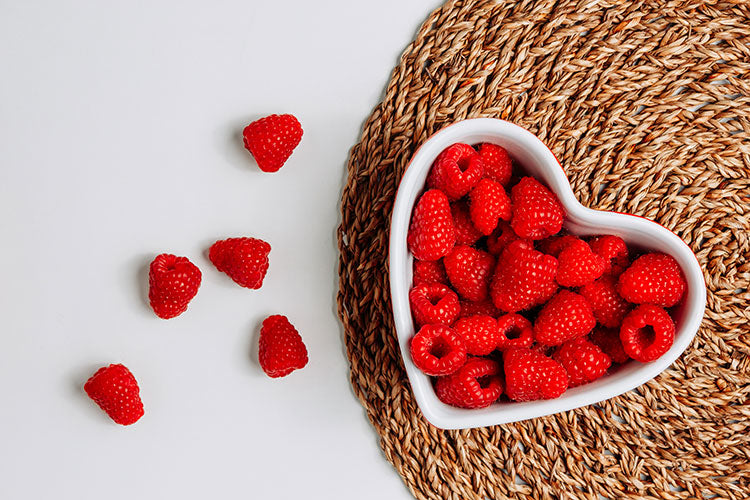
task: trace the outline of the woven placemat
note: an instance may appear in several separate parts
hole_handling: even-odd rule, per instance
[[[395,68],[383,99],[365,123],[360,142],[352,149],[342,203],[339,306],[351,368],[351,383],[379,436],[383,451],[415,496],[421,499],[529,498],[598,499],[750,498],[750,290],[750,6],[747,2],[655,1],[498,1],[467,0],[450,2],[431,14]],[[586,206],[643,215],[673,230],[693,248],[704,270],[709,295],[705,319],[695,341],[671,368],[642,387],[603,403],[527,422],[463,431],[441,431],[426,423],[415,403],[400,358],[392,319],[387,271],[389,218],[399,180],[415,149],[441,127],[468,117],[500,117],[527,128],[548,144],[563,164],[580,201]]]

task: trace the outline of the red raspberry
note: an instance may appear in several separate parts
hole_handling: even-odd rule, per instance
[[[408,233],[407,240],[409,249],[417,259],[430,261],[437,260],[448,254],[455,244],[456,237],[448,200],[443,192],[434,189],[426,192],[421,196],[414,209]]]
[[[240,286],[252,289],[260,289],[269,266],[268,254],[271,250],[271,245],[261,239],[243,237],[216,241],[209,250],[209,258],[218,270],[225,273]]]
[[[448,375],[457,371],[466,362],[467,356],[466,348],[462,338],[450,328],[444,325],[424,325],[410,341],[410,354],[415,365],[424,373],[431,376],[439,376]]]
[[[450,146],[440,153],[433,165],[426,181],[427,187],[431,189],[439,189],[445,193],[451,201],[457,200],[467,194],[479,181],[483,177],[484,167],[479,155],[471,146],[459,143]]]
[[[556,348],[552,346],[547,346],[543,344],[536,343],[532,345],[531,350],[539,353],[547,357],[551,357],[552,354]]]
[[[594,253],[605,259],[605,274],[612,274],[618,277],[628,265],[628,249],[624,241],[620,237],[609,235],[595,237],[589,241],[589,245]]]
[[[551,236],[559,232],[562,228],[564,213],[562,206],[556,196],[548,189],[532,177],[524,177],[513,187],[511,196],[513,209],[511,225],[516,233],[522,238],[536,240]]]
[[[618,363],[623,363],[630,359],[624,350],[619,335],[619,329],[609,329],[600,327],[596,327],[590,335],[590,341],[596,345],[605,353],[610,357],[613,362]]]
[[[497,320],[498,339],[497,348],[501,350],[505,350],[511,348],[530,348],[533,342],[533,331],[531,323],[528,319],[518,314],[512,313],[501,316]]]
[[[625,300],[637,304],[651,304],[663,307],[672,307],[680,301],[686,289],[686,282],[679,265],[673,257],[662,253],[652,253],[641,256],[637,259],[620,275],[616,290]]]
[[[303,368],[308,362],[308,353],[305,345],[299,333],[284,315],[271,315],[264,320],[261,327],[259,341],[259,363],[264,372],[270,377],[274,378],[283,377],[298,369]]]
[[[625,352],[629,357],[644,363],[656,360],[669,350],[673,343],[675,334],[675,326],[669,314],[662,308],[648,303],[637,307],[626,316],[620,329],[620,338]]]
[[[449,280],[453,287],[463,299],[474,301],[481,301],[487,299],[489,283],[495,263],[494,257],[487,253],[467,246],[457,246],[444,258],[444,263]]]
[[[467,245],[472,247],[482,235],[472,222],[468,205],[463,201],[458,201],[451,204],[451,212],[453,219],[457,245]]]
[[[413,278],[412,280],[413,286],[424,284],[430,284],[437,283],[445,285],[448,285],[448,280],[442,260],[434,261],[420,261],[415,259],[413,262]]]
[[[291,114],[276,115],[274,114],[255,121],[244,128],[243,135],[245,148],[253,155],[259,168],[265,172],[276,172],[282,167],[300,142],[303,134],[302,128],[298,120]]]
[[[581,295],[567,290],[561,290],[541,309],[534,326],[534,336],[537,341],[543,344],[552,346],[559,345],[569,340],[586,335],[593,329],[596,323],[591,307]]]
[[[527,309],[544,303],[553,295],[557,289],[555,278],[558,263],[554,257],[542,254],[534,249],[532,244],[523,240],[518,240],[508,245],[499,258],[495,273],[490,286],[490,294],[495,305],[500,309],[506,312],[515,312]]]
[[[512,173],[512,161],[506,150],[502,147],[491,143],[481,143],[478,148],[478,153],[484,164],[484,173],[485,177],[490,179],[505,186],[509,183]]]
[[[606,373],[612,362],[609,356],[603,352],[599,347],[589,341],[584,337],[580,337],[565,343],[558,347],[553,355],[553,359],[562,365],[565,369],[569,377],[569,387],[575,387],[596,380]]]
[[[499,220],[509,221],[511,217],[511,202],[501,184],[489,179],[482,179],[470,193],[470,215],[475,227],[484,235],[489,235],[494,231],[498,224]]]
[[[490,299],[480,301],[466,301],[462,300],[460,301],[461,311],[460,310],[459,318],[476,315],[486,315],[495,317],[501,313],[494,305]]]
[[[486,241],[488,252],[495,256],[500,255],[507,246],[514,241],[520,240],[519,238],[512,229],[509,223],[500,220],[496,229],[488,237]]]
[[[88,396],[116,423],[122,425],[131,425],[140,419],[144,414],[144,408],[140,397],[138,384],[132,373],[123,364],[112,364],[97,370],[84,385],[84,389]]]
[[[623,319],[630,309],[630,304],[619,295],[616,290],[616,278],[611,275],[606,275],[601,278],[581,288],[579,292],[587,301],[592,308],[595,317],[599,324],[609,328],[618,328],[621,324]]]
[[[581,240],[575,236],[569,235],[552,237],[540,241],[539,248],[543,253],[556,257],[569,245],[574,242]]]
[[[503,356],[506,387],[506,393],[511,400],[518,401],[530,401],[542,399],[551,399],[559,397],[568,388],[568,376],[565,370],[559,363],[537,351],[525,348],[517,348],[504,351]]]
[[[481,356],[489,354],[496,349],[498,342],[497,322],[493,317],[484,315],[476,315],[459,319],[453,327],[454,331],[463,338],[466,349],[468,354]]]
[[[149,296],[150,304],[157,316],[163,319],[173,318],[183,313],[187,308],[190,301],[195,297],[201,283],[202,275],[198,267],[191,262],[185,257],[180,257],[170,254],[160,254],[150,263],[149,278]]]
[[[439,284],[426,284],[413,287],[409,294],[409,298],[412,312],[415,322],[419,326],[426,324],[440,324],[451,325],[456,319],[460,311],[458,296],[446,286]]]
[[[482,358],[470,358],[455,374],[437,378],[435,385],[435,391],[439,400],[446,404],[461,408],[475,409],[489,406],[499,398],[502,393],[502,382],[500,376],[500,366],[493,360]]]
[[[570,287],[580,287],[592,282],[602,276],[605,268],[605,260],[592,252],[588,244],[581,240],[577,239],[574,241],[570,241],[565,248],[561,250],[558,257],[558,264],[557,281],[561,286]]]

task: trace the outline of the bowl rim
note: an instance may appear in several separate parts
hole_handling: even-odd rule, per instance
[[[428,138],[414,153],[399,184],[391,217],[389,244],[389,277],[393,316],[402,357],[415,399],[426,419],[434,426],[445,429],[457,429],[488,426],[524,420],[569,410],[606,400],[633,389],[649,381],[670,366],[684,351],[693,339],[702,321],[706,300],[706,288],[702,270],[695,255],[685,242],[670,230],[655,222],[637,215],[591,209],[581,205],[575,196],[562,166],[550,149],[531,132],[508,121],[491,118],[474,118],[456,122],[441,129]],[[676,334],[674,344],[666,354],[652,363],[636,363],[638,367],[621,376],[607,375],[606,390],[589,390],[586,385],[570,389],[559,399],[521,403],[517,402],[502,404],[479,410],[466,410],[450,407],[437,399],[430,380],[412,363],[407,344],[414,333],[407,293],[411,287],[412,259],[405,242],[413,206],[424,187],[424,180],[436,155],[446,147],[472,135],[488,135],[519,144],[539,160],[538,165],[549,177],[545,183],[559,198],[566,211],[566,220],[611,229],[627,227],[628,232],[640,233],[671,248],[674,252],[668,252],[678,260],[688,283],[681,324]]]

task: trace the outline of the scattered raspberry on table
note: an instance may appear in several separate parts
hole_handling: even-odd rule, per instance
[[[156,315],[164,319],[173,318],[185,312],[200,287],[202,276],[201,271],[187,258],[164,253],[159,255],[151,262],[149,270],[149,302]],[[292,114],[273,115],[256,120],[243,129],[244,146],[253,155],[259,168],[265,172],[276,172],[283,166],[301,141],[303,130],[298,120]],[[127,368],[119,363],[98,370],[84,385],[85,392],[118,424],[129,425],[137,421],[144,413],[136,380]],[[225,273],[240,286],[253,289],[261,288],[269,266],[268,255],[271,249],[268,243],[260,239],[243,237],[216,241],[209,250],[209,258],[218,270]],[[270,316],[264,321],[260,335],[259,360],[262,368],[270,377],[281,377],[306,365],[308,360],[306,348],[299,334],[285,316]],[[432,268],[425,267],[422,271],[426,281],[448,281],[443,268],[437,268],[437,264]],[[459,314],[458,299],[454,292],[446,289],[454,298],[452,320]],[[429,319],[446,320],[444,315]],[[447,219],[452,223],[449,212]]]
[[[243,131],[244,147],[253,155],[259,168],[265,172],[276,172],[283,166],[300,142],[303,134],[303,130],[297,118],[290,114],[278,115],[274,114],[255,121],[249,124]]]
[[[262,240],[248,237],[241,237],[216,241],[210,248],[208,257],[218,270],[225,273],[236,283],[243,287],[253,289],[259,289],[262,285],[269,266],[268,256],[271,250],[271,245]]]
[[[198,267],[191,262],[185,257],[180,257],[170,254],[160,254],[151,262],[149,270],[149,302],[156,315],[163,319],[174,318],[187,310],[189,302],[195,297],[201,284],[202,274]]]
[[[116,423],[122,425],[130,425],[138,421],[144,414],[144,408],[141,400],[139,387],[135,378],[127,367],[121,364],[111,364],[98,370],[84,384],[84,389],[88,396]]]
[[[308,362],[308,354],[307,349],[299,333],[284,315],[271,315],[264,320],[261,327],[259,341],[259,362],[262,369],[269,377],[276,378],[287,376],[292,372],[306,366]]]

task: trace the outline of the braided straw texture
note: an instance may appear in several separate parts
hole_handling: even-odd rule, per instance
[[[344,326],[353,387],[379,436],[382,449],[413,494],[419,499],[617,499],[750,498],[750,290],[750,3],[685,1],[456,0],[431,13],[395,69],[383,99],[365,123],[360,141],[351,151],[341,210],[338,311]],[[393,325],[387,271],[389,218],[399,181],[414,150],[442,126],[470,117],[499,117],[526,127],[545,141],[559,158],[580,201],[587,206],[636,214],[653,219],[677,233],[693,248],[703,268],[708,288],[707,314],[695,341],[671,368],[642,387],[600,404],[520,423],[462,431],[440,431],[427,423],[416,406],[404,371]]]

